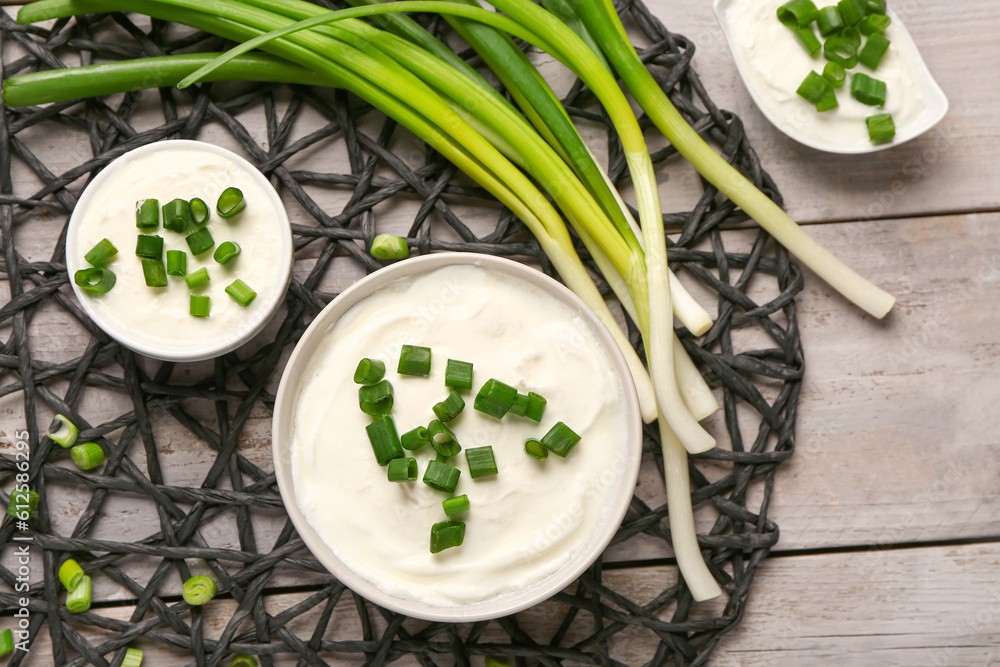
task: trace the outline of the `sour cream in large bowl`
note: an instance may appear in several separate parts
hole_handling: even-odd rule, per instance
[[[66,246],[66,263],[72,285],[84,310],[105,332],[130,349],[150,357],[172,361],[195,361],[217,357],[239,347],[262,329],[282,303],[291,273],[293,250],[290,226],[282,201],[264,175],[243,158],[226,149],[201,141],[171,140],[150,144],[127,152],[102,170],[85,189],[69,221]],[[189,201],[197,197],[205,202],[212,212],[205,226],[215,245],[197,256],[192,252],[185,237],[201,228],[191,223],[182,233],[163,228],[162,219],[156,228],[137,229],[136,210],[139,200],[156,199],[161,207],[174,199]],[[136,254],[138,236],[160,236],[163,240],[163,258],[170,249],[185,252],[187,274],[207,269],[209,283],[192,289],[182,275],[168,275],[164,287],[151,287],[146,284],[141,260]],[[103,294],[89,294],[73,281],[77,271],[90,267],[84,256],[103,239],[109,240],[118,251],[107,267],[117,277],[113,289]],[[215,209],[221,193],[232,186],[241,190],[247,206],[233,217],[222,218]],[[225,291],[238,279],[257,294],[245,307]],[[240,254],[224,264],[215,260],[214,251],[227,240],[240,246]],[[207,318],[191,316],[191,295],[208,296],[211,309]]]
[[[501,617],[540,602],[568,585],[596,559],[614,536],[633,495],[641,453],[641,418],[627,365],[605,327],[568,289],[534,269],[509,260],[465,253],[445,253],[418,257],[380,270],[348,288],[317,316],[299,342],[283,374],[275,406],[272,436],[276,476],[288,513],[306,545],[339,580],[371,601],[401,613],[428,620],[469,621]],[[363,357],[383,361],[394,392],[391,414],[399,434],[434,419],[433,406],[450,394],[443,380],[448,359],[473,362],[472,389],[462,392],[466,407],[449,425],[464,449],[492,446],[498,474],[473,480],[463,452],[447,460],[462,472],[453,494],[433,489],[421,480],[435,453],[429,445],[404,455],[416,457],[420,474],[413,482],[388,482],[386,468],[377,463],[365,429],[374,419],[361,411],[354,371]],[[500,420],[473,409],[477,391],[491,377],[548,400],[540,423],[508,413]],[[429,547],[432,525],[448,520],[441,501],[465,493],[472,508],[455,518],[466,524],[463,544],[432,554]],[[550,453],[544,461],[530,457],[523,448],[526,438],[540,438],[559,420],[582,437],[565,458]],[[431,348],[431,368],[427,377],[398,374],[397,365],[403,344]]]

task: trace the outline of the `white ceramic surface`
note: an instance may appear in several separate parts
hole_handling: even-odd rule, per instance
[[[728,8],[737,0],[715,0],[713,7],[716,18],[722,29],[744,83],[755,103],[766,118],[777,128],[791,138],[809,147],[826,152],[846,154],[866,154],[894,147],[918,137],[932,128],[945,117],[949,108],[948,99],[929,71],[910,35],[898,15],[888,8],[887,15],[891,18],[894,40],[903,40],[916,56],[915,67],[918,77],[919,88],[927,97],[928,105],[916,121],[903,128],[897,127],[897,132],[893,142],[852,147],[829,141],[823,141],[807,136],[793,123],[784,123],[778,110],[755,84],[754,78],[748,75],[748,65],[736,43],[734,29],[727,17]],[[828,4],[818,2],[817,6]],[[821,56],[817,62],[824,62]]]
[[[443,253],[417,257],[388,266],[362,279],[340,294],[316,317],[298,343],[283,373],[276,397],[272,429],[272,445],[277,482],[288,513],[299,534],[318,560],[345,585],[375,603],[403,614],[432,621],[461,622],[496,618],[517,612],[551,597],[573,581],[601,554],[617,530],[632,498],[641,456],[642,430],[638,402],[626,363],[607,329],[579,299],[562,285],[535,269],[506,259],[469,253]],[[610,494],[610,507],[583,548],[567,566],[541,581],[518,592],[479,602],[443,607],[428,605],[390,595],[354,573],[339,560],[331,547],[312,528],[296,504],[291,460],[294,418],[298,396],[311,369],[310,360],[336,322],[354,305],[392,281],[448,266],[475,264],[521,279],[549,293],[580,314],[591,326],[624,389],[624,404],[629,426],[625,438],[626,459],[624,469]]]
[[[168,140],[146,145],[123,154],[102,170],[84,190],[69,220],[66,247],[66,262],[71,284],[84,310],[97,325],[121,344],[141,354],[166,361],[189,362],[215,358],[236,349],[259,333],[281,305],[290,279],[293,259],[293,242],[287,214],[279,196],[265,176],[244,158],[224,148],[204,142],[188,140]],[[109,316],[105,309],[97,307],[92,296],[83,293],[73,280],[75,271],[89,266],[82,257],[90,248],[79,247],[77,231],[88,209],[98,198],[102,184],[127,176],[130,163],[137,158],[174,148],[207,152],[230,161],[234,167],[247,173],[266,194],[273,211],[280,247],[277,255],[279,263],[275,272],[280,278],[265,286],[253,285],[258,294],[247,317],[237,327],[209,338],[195,348],[176,349],[149,338],[146,332],[125,325]],[[117,262],[133,254],[133,246],[119,247]],[[253,257],[243,254],[238,261],[253,261]],[[213,220],[218,219],[213,209]],[[213,207],[215,202],[206,202]],[[168,280],[183,280],[172,277]]]

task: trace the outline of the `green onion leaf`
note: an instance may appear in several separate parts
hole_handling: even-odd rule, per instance
[[[259,663],[255,656],[248,654],[237,654],[230,663],[230,667],[258,667]]]
[[[228,187],[222,193],[218,199],[216,209],[219,215],[223,218],[231,218],[243,210],[246,206],[246,202],[243,194],[241,190],[235,187]]]
[[[883,14],[871,14],[861,21],[858,27],[862,35],[869,36],[883,33],[891,24],[891,18]]]
[[[469,469],[470,477],[476,479],[481,477],[497,475],[498,471],[495,460],[492,446],[482,446],[484,447],[470,448],[465,450],[466,457]]]
[[[212,248],[215,244],[214,240],[208,228],[204,227],[186,237],[186,241],[192,254],[196,256],[201,254]]]
[[[185,276],[186,283],[189,289],[197,289],[210,283],[210,277],[206,267],[205,269],[204,267],[196,271]]]
[[[136,202],[136,227],[142,229],[154,229],[159,226],[160,218],[160,209],[158,199],[143,199]]]
[[[876,33],[871,35],[859,54],[858,59],[860,63],[873,70],[877,68],[890,45],[890,41],[880,33]]]
[[[461,446],[453,432],[439,419],[435,419],[430,422],[427,428],[427,433],[431,444],[434,449],[440,456],[449,457],[457,455],[461,450]]]
[[[811,26],[794,29],[795,36],[811,57],[815,58],[822,48],[822,45],[814,30]]]
[[[103,464],[105,457],[104,450],[96,443],[90,442],[76,445],[70,449],[71,457],[74,463],[82,470],[90,470]]]
[[[431,553],[438,553],[449,548],[460,546],[464,540],[465,531],[466,527],[465,523],[457,521],[436,522],[432,527],[430,541],[430,549]]]
[[[86,611],[90,608],[91,604],[92,581],[91,577],[85,575],[80,581],[78,585],[68,593],[66,600],[65,606],[68,612],[73,613],[81,613]]]
[[[397,369],[398,374],[427,377],[430,373],[431,363],[431,349],[427,347],[414,346],[410,345],[403,345],[401,351]]]
[[[182,233],[186,230],[191,219],[191,214],[190,205],[188,201],[181,199],[175,199],[162,206],[163,227],[170,230],[178,233]]]
[[[401,446],[405,449],[411,451],[416,451],[431,443],[431,438],[428,429],[421,425],[402,434],[400,437]]]
[[[11,492],[9,496],[9,503],[7,509],[7,514],[12,517],[22,520],[27,520],[32,518],[37,508],[40,497],[38,493],[32,490],[15,488]]]
[[[157,259],[141,258],[142,269],[146,285],[152,287],[162,287],[167,286],[167,280],[165,266],[162,260]]]
[[[183,250],[167,250],[166,255],[166,268],[167,274],[173,276],[185,276],[187,273],[187,263],[186,259],[187,255]]]
[[[474,400],[474,408],[500,420],[509,411],[517,397],[516,389],[491,377],[481,388]]]
[[[555,424],[541,439],[541,443],[549,450],[561,457],[566,457],[569,453],[576,445],[580,441],[581,437],[560,421]]]
[[[107,268],[96,268],[82,269],[75,272],[74,277],[75,284],[88,294],[97,295],[106,293],[112,289],[116,282],[116,277],[114,273]]]
[[[379,234],[373,240],[369,251],[372,257],[379,260],[395,260],[404,259],[409,256],[409,249],[405,238],[390,234]]]
[[[95,245],[89,252],[85,254],[84,259],[90,264],[95,267],[102,268],[117,254],[118,250],[106,237]]]
[[[858,48],[850,38],[842,36],[837,36],[829,39],[824,43],[824,55],[830,62],[834,62],[840,65],[846,69],[851,69],[856,66],[858,59]]]
[[[871,106],[884,106],[886,97],[887,87],[886,82],[874,78],[862,73],[857,73],[852,76],[851,87],[851,94],[855,99],[864,104]]]
[[[79,584],[82,579],[85,575],[85,573],[78,563],[73,559],[67,559],[60,567],[58,573],[58,577],[64,588],[68,591],[74,590]]]
[[[545,460],[547,457],[548,450],[542,442],[534,438],[530,438],[525,441],[524,449],[527,454],[538,460]]]
[[[393,405],[393,387],[388,381],[384,379],[371,385],[364,385],[359,388],[358,392],[360,409],[366,414],[376,416],[388,414],[391,410]]]
[[[190,577],[183,585],[181,593],[183,599],[188,605],[195,606],[201,606],[213,599],[217,591],[217,584],[212,578],[202,575]]]
[[[189,201],[189,206],[191,214],[191,218],[195,225],[202,226],[206,224],[210,218],[210,210],[207,204],[200,198],[194,198]]]
[[[446,463],[436,460],[432,460],[428,462],[423,478],[423,482],[432,488],[436,490],[448,493],[453,493],[458,483],[461,471],[458,469]]]
[[[832,5],[820,9],[817,15],[816,20],[820,35],[826,37],[838,34],[847,26],[839,11],[837,6]]]
[[[234,242],[226,241],[219,245],[214,254],[215,261],[221,264],[226,264],[240,254],[241,250],[240,246]]]
[[[354,382],[363,385],[372,385],[379,381],[384,377],[385,369],[385,364],[380,360],[368,358],[363,358],[359,363],[354,374]]]
[[[121,664],[121,667],[141,667],[143,659],[143,651],[139,649],[130,647],[126,651],[125,655]]]
[[[870,139],[874,144],[887,143],[893,139],[895,135],[895,127],[890,113],[884,113],[871,116],[866,118]]]
[[[804,27],[808,25],[817,18],[818,10],[812,0],[792,0],[784,4],[777,9],[777,18],[783,24],[791,28],[797,28]]]
[[[160,260],[163,256],[163,249],[164,241],[162,237],[157,235],[138,235],[135,254],[138,257],[154,259]]]
[[[449,422],[456,418],[462,411],[465,406],[465,402],[456,390],[452,390],[446,399],[434,405],[432,409],[434,413],[441,422]]]
[[[3,657],[11,653],[14,650],[13,631],[9,628],[0,632],[0,657]]]
[[[190,316],[201,318],[206,318],[210,316],[211,304],[210,296],[206,295],[198,295],[190,294],[189,309]]]
[[[389,482],[396,482],[413,481],[417,479],[418,475],[418,465],[416,459],[411,457],[391,459],[387,466],[387,477]]]
[[[237,303],[246,308],[257,296],[256,292],[239,279],[237,279],[224,289]]]
[[[68,418],[61,414],[56,414],[45,435],[64,448],[71,447],[76,441],[78,434],[78,428]]]
[[[389,415],[383,415],[376,419],[365,428],[378,465],[382,466],[387,465],[390,460],[403,457],[404,453],[398,436],[393,418]]]
[[[470,507],[470,503],[467,494],[461,495],[447,499],[442,502],[443,509],[446,515],[450,517],[469,511]]]
[[[445,386],[455,389],[471,389],[473,378],[473,363],[452,359],[447,360],[445,375]]]
[[[837,63],[833,62],[828,62],[824,68],[823,77],[836,89],[842,88],[846,80],[846,71],[844,67]]]

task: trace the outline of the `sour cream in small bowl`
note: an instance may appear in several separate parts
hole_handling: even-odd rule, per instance
[[[232,351],[259,333],[280,306],[291,275],[293,248],[289,219],[277,193],[262,173],[237,154],[207,142],[169,139],[129,151],[110,164],[86,187],[69,221],[66,246],[66,263],[72,286],[84,310],[98,326],[123,345],[143,355],[167,361],[195,361],[213,358]],[[206,225],[215,246],[195,257],[185,237],[201,228],[190,223],[184,232],[165,230],[161,221],[155,229],[140,230],[136,224],[137,201],[156,198],[160,207],[175,199],[201,198],[211,211]],[[164,263],[168,249],[184,251],[188,275],[204,268],[209,275],[209,284],[191,289],[183,276],[167,275],[165,287],[149,287],[146,282],[140,258],[135,255],[138,236],[161,236]],[[84,291],[73,279],[78,270],[91,268],[84,256],[103,239],[108,239],[118,251],[107,267],[117,278],[112,290],[98,296]],[[240,189],[247,206],[233,217],[222,218],[215,209],[220,195],[230,186]],[[241,305],[225,291],[238,279],[257,294],[247,306]],[[240,246],[240,254],[224,264],[215,260],[214,251],[227,240]],[[210,298],[209,317],[191,316],[191,294]]]
[[[875,71],[860,64],[849,71],[844,87],[836,91],[839,107],[821,113],[795,92],[810,70],[822,74],[826,61],[821,50],[816,58],[811,58],[791,30],[777,19],[777,9],[788,0],[715,0],[714,11],[732,52],[739,72],[754,102],[769,121],[792,139],[815,149],[833,153],[852,154],[868,153],[892,147],[920,136],[944,118],[949,107],[947,98],[927,68],[916,45],[897,14],[892,11],[890,0],[886,15],[892,20],[884,35],[891,43]],[[885,82],[888,88],[884,107],[867,106],[850,95],[851,75],[858,71]],[[897,131],[891,142],[874,144],[869,137],[865,118],[887,112],[891,114]],[[816,1],[817,8],[837,4],[832,0]]]
[[[308,548],[341,582],[371,601],[398,612],[427,620],[458,622],[497,618],[543,601],[573,581],[599,556],[616,532],[633,496],[641,453],[642,430],[637,398],[626,363],[604,325],[565,287],[536,270],[510,260],[466,253],[441,253],[406,260],[375,272],[343,292],[318,315],[300,340],[283,373],[274,410],[272,437],[276,478],[289,515]],[[435,453],[430,445],[404,454],[417,459],[419,474],[414,481],[392,482],[376,460],[365,430],[374,418],[361,412],[354,370],[363,357],[382,361],[394,390],[391,414],[399,435],[434,418],[433,406],[450,395],[444,381],[448,359],[473,363],[472,389],[461,392],[466,408],[448,424],[464,449],[492,446],[498,474],[472,480],[464,451],[446,460],[461,471],[457,487],[451,494],[433,489],[421,480]],[[499,420],[474,409],[475,394],[491,377],[548,400],[540,422],[509,414]],[[472,508],[453,518],[466,524],[463,544],[432,554],[429,547],[432,525],[448,520],[441,501],[465,493]],[[541,437],[560,420],[583,438],[564,458],[552,453],[543,461],[525,453],[524,440]],[[428,377],[400,375],[397,365],[402,344],[431,348],[431,365]]]

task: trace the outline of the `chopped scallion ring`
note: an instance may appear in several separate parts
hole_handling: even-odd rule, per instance
[[[225,291],[239,304],[244,307],[248,306],[253,302],[257,295],[257,293],[240,279],[236,279],[233,283],[226,287]]]
[[[404,259],[409,256],[409,249],[405,238],[390,234],[379,234],[374,238],[369,251],[372,257],[379,260],[395,260]]]
[[[193,294],[190,295],[189,312],[191,316],[201,318],[206,318],[210,316],[211,306],[211,300],[209,295],[197,295]]]
[[[196,256],[201,254],[212,248],[215,244],[210,231],[206,226],[188,235],[185,239],[192,254]]]
[[[872,106],[884,106],[886,97],[887,87],[885,82],[874,78],[860,72],[852,75],[851,88],[851,94],[855,99],[864,104]]]
[[[858,24],[864,17],[866,7],[862,6],[858,0],[840,0],[837,5],[839,11],[841,16],[847,25],[854,26]]]
[[[160,260],[163,256],[164,241],[162,237],[157,235],[138,235],[135,252],[136,257],[155,259]]]
[[[246,201],[241,190],[235,187],[228,187],[222,193],[218,199],[216,209],[219,215],[223,218],[230,218],[236,215],[246,207]]]
[[[78,434],[78,428],[68,418],[61,414],[56,414],[45,435],[65,449],[75,444]]]
[[[530,438],[525,441],[524,449],[527,454],[538,460],[545,460],[547,457],[548,450],[542,442],[534,438]]]
[[[73,559],[67,559],[60,567],[58,573],[59,580],[67,591],[71,591],[75,589],[85,575],[85,573],[79,564]]]
[[[427,347],[408,345],[403,345],[401,349],[399,361],[397,367],[397,372],[400,374],[425,377],[430,374],[431,362],[431,349]]]
[[[210,577],[202,575],[198,575],[190,578],[183,583],[181,592],[183,600],[189,605],[194,606],[201,606],[213,599],[217,591],[217,583]]]
[[[839,64],[846,69],[851,69],[857,65],[858,59],[858,50],[857,46],[850,38],[843,36],[837,36],[829,38],[824,44],[824,55],[829,61]]]
[[[385,371],[385,364],[380,360],[367,358],[363,358],[359,363],[354,374],[354,382],[363,385],[372,385],[379,381],[383,378]]]
[[[581,437],[570,429],[567,425],[560,421],[555,424],[541,439],[541,443],[549,450],[561,457],[566,457],[575,446],[580,441]]]
[[[811,57],[815,58],[822,48],[822,44],[810,25],[805,27],[794,29],[795,36]]]
[[[430,422],[427,428],[428,437],[433,448],[441,457],[449,457],[457,455],[461,450],[461,446],[455,435],[442,421],[435,419]]]
[[[458,469],[446,463],[436,460],[432,460],[428,462],[423,478],[423,482],[432,488],[449,494],[453,493],[458,483],[461,471]]]
[[[862,20],[858,27],[862,35],[869,36],[883,33],[891,24],[891,18],[883,14],[871,14]]]
[[[547,402],[545,398],[534,392],[528,392],[528,394],[518,394],[515,399],[514,403],[508,411],[512,414],[528,418],[536,422],[540,421],[544,413]]]
[[[240,254],[241,250],[240,246],[234,242],[226,241],[219,245],[214,254],[215,261],[221,264],[226,264]]]
[[[430,432],[424,426],[419,426],[402,434],[400,437],[401,446],[405,449],[411,451],[416,451],[431,443]]]
[[[90,608],[91,604],[92,581],[91,577],[84,575],[76,587],[70,591],[67,596],[65,606],[68,612],[73,613],[81,613],[86,611]]]
[[[443,509],[446,515],[450,517],[469,511],[470,507],[470,503],[467,494],[461,495],[447,499],[442,502]]]
[[[247,654],[237,654],[230,663],[230,667],[258,667],[259,663],[255,656]]]
[[[105,237],[95,245],[89,252],[85,254],[84,259],[94,267],[102,268],[106,266],[110,261],[118,252],[117,248]]]
[[[139,649],[130,647],[126,651],[125,655],[121,664],[121,667],[141,667],[143,659],[143,651]]]
[[[81,269],[75,272],[74,277],[75,284],[88,294],[97,295],[106,293],[112,289],[116,282],[116,277],[114,273],[106,268],[96,268]]]
[[[158,199],[143,199],[136,202],[136,227],[142,229],[154,229],[159,227],[160,219],[160,209]]]
[[[418,465],[416,459],[411,457],[391,459],[387,466],[387,479],[391,482],[398,482],[413,481],[417,479],[418,475]]]
[[[29,489],[22,489],[14,488],[9,495],[9,503],[7,509],[7,514],[12,517],[22,520],[27,520],[33,517],[38,505],[40,497],[38,493]]]
[[[142,258],[141,261],[143,273],[146,285],[152,287],[162,287],[167,286],[166,270],[163,261],[159,259]]]
[[[452,359],[447,360],[445,375],[445,385],[450,388],[457,389],[471,389],[473,380],[473,363]]]
[[[816,19],[817,25],[819,32],[822,37],[827,37],[838,34],[847,26],[841,15],[836,5],[831,5],[819,9]]]
[[[482,386],[474,400],[474,408],[500,420],[509,411],[517,397],[517,389],[497,380],[492,378]]]
[[[484,447],[470,448],[465,450],[470,476],[474,479],[482,477],[497,475],[498,471],[492,446],[482,446]]]
[[[446,399],[436,404],[432,408],[433,412],[441,422],[449,422],[456,418],[462,411],[465,406],[465,402],[456,390],[452,390]]]
[[[206,268],[204,267],[185,276],[186,283],[189,289],[197,289],[210,283],[210,276]]]
[[[873,70],[877,68],[890,45],[890,41],[880,33],[876,33],[871,35],[862,49],[859,54],[858,59],[860,63]]]
[[[104,450],[96,443],[91,442],[75,445],[70,451],[71,457],[74,463],[82,470],[90,470],[103,464],[105,457]]]
[[[186,276],[187,272],[187,263],[186,259],[187,255],[183,250],[168,250],[166,253],[166,260],[167,274],[173,276]]]
[[[202,226],[206,224],[210,218],[210,210],[207,204],[200,198],[192,198],[189,203],[191,218],[195,225]]]
[[[169,202],[162,207],[163,228],[179,233],[183,233],[187,228],[191,220],[191,213],[189,201],[177,198]]]
[[[361,386],[358,391],[360,408],[365,414],[376,416],[388,414],[391,410],[393,405],[393,387],[388,381],[384,379],[374,384]]]
[[[394,459],[403,457],[404,453],[397,432],[393,418],[389,415],[383,415],[373,421],[365,428],[378,465],[384,466]]]
[[[466,527],[465,523],[457,521],[448,521],[436,523],[431,527],[430,548],[431,553],[438,553],[449,548],[460,546],[463,543]]]
[[[823,110],[828,110],[829,98],[832,94],[835,107],[836,99],[831,84],[821,75],[814,71],[810,71],[802,82],[797,90],[797,94],[816,106],[818,111],[822,105]]]
[[[884,113],[867,117],[866,121],[871,141],[876,144],[889,142],[895,137],[895,128],[893,120],[890,113]]]
[[[812,0],[792,0],[780,6],[777,10],[777,18],[783,24],[791,28],[797,28],[807,26],[817,18],[818,10]]]
[[[884,15],[887,9],[887,5],[886,0],[867,0],[868,10],[869,14],[879,14]]]
[[[823,77],[836,89],[842,88],[846,80],[846,71],[844,67],[837,63],[833,62],[829,62],[824,66]]]
[[[0,657],[3,657],[11,653],[14,649],[14,643],[12,630],[9,628],[0,632]]]

